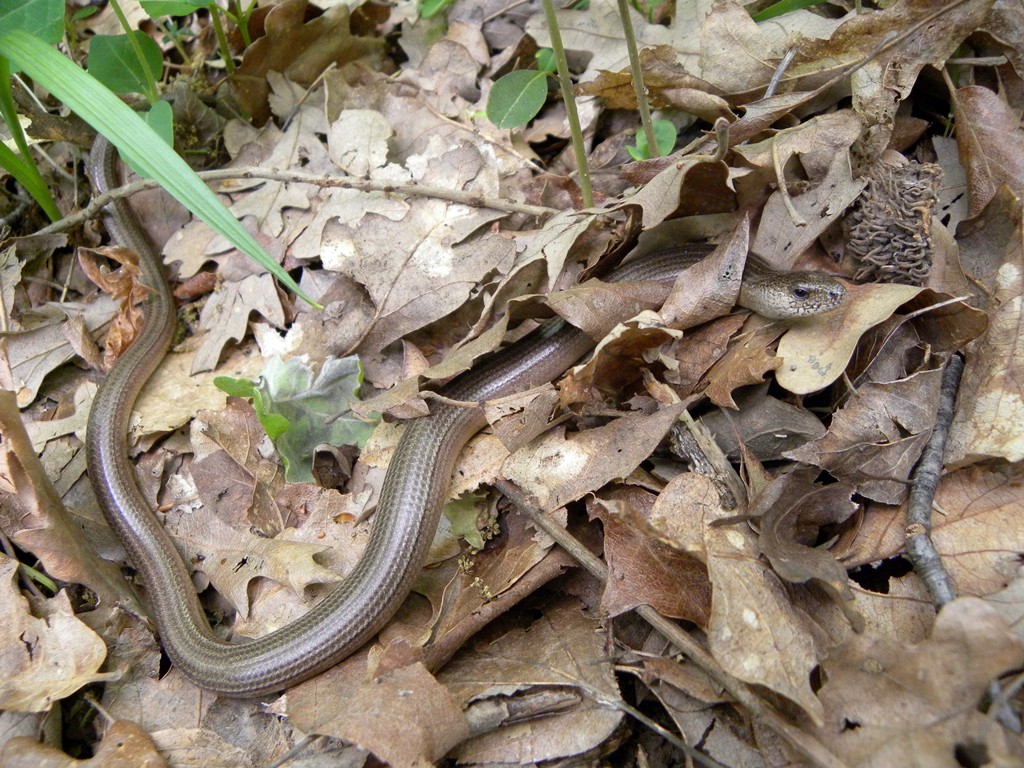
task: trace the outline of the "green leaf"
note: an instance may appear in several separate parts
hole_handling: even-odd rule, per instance
[[[253,395],[253,402],[256,413],[270,440],[276,444],[279,438],[292,427],[287,417],[272,410],[274,405],[271,401],[269,403],[258,388]],[[287,477],[287,467],[291,456],[277,449],[285,463]]]
[[[248,398],[252,397],[256,387],[256,382],[248,379],[238,379],[233,377],[223,376],[218,376],[214,378],[213,382],[216,387],[230,396]]]
[[[505,75],[495,82],[489,94],[486,110],[488,119],[499,128],[516,128],[524,126],[537,115],[547,99],[547,73],[535,70],[518,70]]]
[[[149,74],[140,71],[140,63],[130,42],[128,35],[97,35],[91,40],[87,71],[115,93],[147,93],[150,80]],[[163,55],[158,45],[147,35],[136,30],[132,35],[141,48],[151,73],[158,73],[162,71]]]
[[[217,376],[213,383],[227,394],[243,397],[252,397],[257,416],[272,441],[285,466],[285,477],[290,482],[312,482],[312,460],[318,445],[364,445],[375,425],[356,417],[348,405],[356,399],[363,379],[362,369],[357,357],[327,359],[315,379],[310,368],[300,359],[281,360],[276,357],[269,361],[258,382]]]
[[[765,21],[790,12],[815,5],[822,4],[822,0],[780,0],[780,1],[752,15],[752,19],[756,22]]]
[[[652,125],[658,148],[658,156],[665,156],[671,153],[674,148],[678,133],[675,125],[669,120],[660,119],[654,121]],[[636,133],[636,147],[627,146],[628,153],[636,160],[650,159],[652,155],[649,150],[646,134],[642,129]]]
[[[29,33],[46,43],[54,44],[61,41],[64,31],[64,14],[65,8],[63,0],[0,0],[0,33],[19,30]]]
[[[303,299],[316,306],[281,266],[272,259],[252,236],[177,154],[139,116],[99,82],[40,40],[20,30],[14,30],[0,35],[0,54],[22,69],[112,142],[126,161],[146,175],[157,180],[166,191],[225,238],[273,274],[287,287]]]
[[[0,56],[0,114],[7,126],[18,154],[4,144],[0,153],[0,164],[14,176],[43,210],[52,222],[59,221],[63,216],[33,160],[13,96],[11,76],[9,62]]]
[[[547,73],[554,73],[557,69],[557,62],[553,50],[549,48],[542,48],[534,55],[538,65],[538,70]]]
[[[143,10],[152,18],[163,16],[185,16],[194,12],[198,9],[207,7],[209,2],[185,0],[142,0],[140,4]]]
[[[152,105],[151,110],[139,114],[156,134],[161,137],[168,147],[173,147],[174,139],[173,108],[169,102],[161,100]],[[137,168],[136,172],[141,173]]]
[[[453,4],[454,0],[421,0],[419,14],[423,19],[428,19],[438,14]]]
[[[62,216],[45,183],[41,178],[36,167],[25,162],[4,144],[0,142],[0,165],[14,177],[43,209],[51,221],[59,221]]]

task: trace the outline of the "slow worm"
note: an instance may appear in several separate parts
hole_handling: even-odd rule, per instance
[[[139,490],[127,452],[126,437],[130,414],[139,392],[168,350],[175,322],[174,303],[159,258],[125,199],[109,204],[105,221],[114,241],[139,253],[143,281],[152,290],[145,304],[146,321],[140,335],[109,372],[95,395],[87,427],[87,453],[89,473],[103,512],[138,570],[164,647],[173,663],[201,688],[231,696],[258,696],[275,692],[328,669],[369,641],[400,607],[424,561],[444,503],[456,459],[469,438],[486,425],[481,409],[433,403],[431,416],[413,421],[405,429],[386,474],[369,542],[359,563],[325,600],[296,621],[256,640],[235,644],[216,638],[205,617],[186,566]],[[554,380],[594,345],[579,329],[555,320],[520,342],[500,351],[441,390],[451,400],[481,402]],[[781,318],[828,312],[843,300],[844,288],[830,277],[816,273],[776,273],[756,265],[745,273],[741,302],[752,309]],[[628,264],[613,272],[611,280],[668,280],[691,262],[663,252]],[[93,183],[101,193],[116,185],[117,157],[112,146],[101,136],[91,154]]]

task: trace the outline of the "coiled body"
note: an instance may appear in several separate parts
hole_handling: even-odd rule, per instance
[[[365,644],[391,617],[408,594],[433,538],[457,457],[468,439],[485,425],[482,410],[434,403],[431,416],[411,422],[402,436],[387,472],[367,549],[355,569],[323,602],[294,622],[266,636],[240,644],[225,643],[214,635],[204,616],[188,570],[137,487],[127,452],[126,437],[131,410],[138,394],[167,351],[174,326],[174,303],[157,256],[126,202],[121,199],[108,208],[108,227],[117,242],[138,252],[144,280],[152,290],[145,307],[146,326],[99,386],[88,421],[87,450],[89,473],[106,518],[123,543],[142,580],[163,645],[174,664],[200,687],[230,696],[266,695],[324,671]],[[558,377],[594,344],[574,327],[555,321],[444,387],[443,394],[456,401],[481,401],[514,393]],[[794,312],[783,306],[810,281],[814,302],[842,301],[842,287],[824,276],[782,276],[762,271],[761,277],[778,284],[761,290],[745,283],[745,287],[790,317],[824,311]],[[619,268],[612,279],[672,279],[680,269],[680,261],[661,255]],[[116,152],[100,137],[92,153],[93,181],[101,192],[116,184]]]

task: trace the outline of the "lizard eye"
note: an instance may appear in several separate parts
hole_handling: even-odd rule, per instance
[[[803,286],[797,286],[792,289],[793,295],[798,299],[805,299],[809,296],[809,291],[807,287]]]

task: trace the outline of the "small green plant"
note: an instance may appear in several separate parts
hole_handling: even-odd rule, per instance
[[[290,482],[313,482],[312,463],[315,450],[319,445],[353,445],[362,448],[376,425],[354,415],[349,408],[350,403],[357,399],[363,379],[363,370],[357,357],[327,360],[316,377],[307,365],[296,357],[284,362],[276,357],[271,359],[257,381],[221,376],[214,379],[215,385],[229,395],[251,398],[257,416],[284,463],[286,480]]]
[[[244,9],[238,0],[229,0],[226,8],[221,8],[217,3],[199,0],[141,0],[140,5],[154,20],[164,17],[185,16],[205,8],[209,13],[222,59],[229,75],[235,68],[222,17],[234,24],[241,34],[243,43],[247,47],[251,42],[248,26],[249,19],[256,6],[256,0],[251,0]],[[167,31],[168,36],[172,37],[172,31]]]
[[[657,151],[652,153],[645,133],[641,131],[636,134],[636,146],[627,146],[627,151],[634,160],[644,160],[659,156],[664,156],[671,153],[675,146],[677,138],[677,128],[671,121],[663,119],[653,120],[653,128],[657,146]]]
[[[591,207],[594,201],[590,180],[585,142],[579,119],[566,56],[555,10],[552,0],[542,0],[552,48],[541,63],[538,53],[538,69],[534,71],[519,71],[508,74],[495,82],[488,99],[486,114],[497,127],[511,129],[523,126],[538,114],[547,99],[547,74],[556,72],[566,111],[579,180],[580,193],[585,207]],[[637,146],[629,149],[634,158],[654,156],[673,149],[675,141],[675,129],[671,129],[672,136],[669,141],[669,128],[662,125],[660,136],[656,133],[651,118],[636,41],[629,12],[629,0],[618,0],[618,10],[631,67],[631,74],[643,131],[642,138],[638,135]],[[572,6],[574,10],[584,10],[590,8],[587,2],[578,2]]]
[[[115,93],[138,93],[143,95],[149,103],[149,109],[141,113],[142,117],[169,145],[173,145],[173,118],[171,106],[160,99],[159,82],[161,78],[163,65],[163,54],[159,47],[150,37],[131,28],[118,0],[109,1],[125,33],[121,35],[101,35],[93,38],[90,44],[88,72]]]
[[[524,126],[540,112],[548,97],[548,77],[555,72],[556,66],[553,54],[550,49],[542,49],[535,54],[538,68],[533,70],[517,70],[509,73],[495,81],[489,94],[486,109],[487,118],[498,128],[516,129]]]

